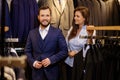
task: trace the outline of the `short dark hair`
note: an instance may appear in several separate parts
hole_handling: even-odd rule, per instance
[[[52,14],[51,10],[49,6],[44,6],[46,5],[42,6],[41,6],[38,11],[38,16],[41,9],[42,10],[49,9],[50,13],[50,16]]]

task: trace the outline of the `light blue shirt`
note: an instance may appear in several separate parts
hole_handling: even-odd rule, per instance
[[[87,39],[81,38],[79,37],[82,36],[88,36],[87,29],[86,31],[86,26],[87,25],[83,26],[79,34],[73,38],[68,41],[67,39],[69,38],[67,36],[66,39],[68,47],[68,51],[74,51],[78,52],[81,51],[84,46],[84,44],[88,43],[87,42]],[[67,57],[65,61],[65,63],[72,67],[73,67],[74,57]],[[68,34],[69,36],[69,33]]]

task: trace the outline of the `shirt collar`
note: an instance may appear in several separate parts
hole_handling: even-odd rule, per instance
[[[44,30],[48,31],[50,27],[50,23]],[[41,28],[41,26],[39,26],[39,30],[42,31],[43,31]]]
[[[86,25],[83,25],[82,29],[86,29]]]

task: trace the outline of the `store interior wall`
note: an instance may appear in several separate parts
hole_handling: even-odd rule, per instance
[[[37,9],[42,5],[43,5],[45,0],[35,0],[37,1],[29,0],[6,0],[7,4],[6,2],[6,7],[2,9],[5,9],[6,17],[5,22],[5,26],[7,26],[9,27],[9,31],[7,32],[5,32],[5,34],[4,38],[20,38],[19,43],[17,43],[17,45],[13,43],[11,44],[14,44],[9,46],[16,47],[24,47],[27,36],[30,30],[34,28],[38,26],[37,17]],[[74,4],[74,8],[76,8],[78,6],[85,6],[89,8],[91,16],[90,14],[90,23],[89,23],[90,25],[101,26],[119,26],[120,24],[120,0],[73,0]],[[24,12],[24,13],[22,12],[22,8],[19,9],[21,14],[21,15],[23,14],[26,13],[26,18],[24,18],[24,16],[20,17],[24,19],[22,20],[17,18],[15,19],[11,19],[11,15],[13,18],[14,16],[11,12],[12,10],[15,15],[13,8],[16,8],[16,5],[23,6],[25,6],[25,5],[18,5],[23,3],[28,3],[29,1],[29,5],[26,5],[26,9],[25,7]],[[113,35],[118,35],[116,36],[120,35],[120,31],[99,31],[98,30],[97,35],[105,36],[104,35],[110,36]],[[11,29],[13,29],[12,25],[18,25],[16,24],[12,24],[16,22],[10,22],[12,21],[23,21],[20,23],[18,24],[22,24],[17,28],[14,28],[14,30]],[[1,3],[3,2],[0,2],[0,25],[1,28],[1,22],[2,22],[1,20],[5,20],[3,19],[2,19],[1,14],[2,5]],[[1,40],[1,32],[3,31],[0,31],[0,42]],[[20,52],[20,54],[24,54],[24,52]],[[38,2],[43,3],[41,4],[37,4]],[[24,26],[22,22],[24,22],[25,23]],[[17,1],[13,3],[12,1]],[[28,14],[30,14],[31,15],[29,17]],[[14,6],[11,5],[14,4]],[[29,11],[27,11],[28,9]],[[30,13],[28,12],[30,11]],[[18,16],[20,16],[19,14]],[[33,27],[34,25],[35,27]],[[3,0],[0,0],[1,1]],[[31,5],[33,6],[30,6]],[[32,12],[33,11],[35,12]],[[15,34],[16,33],[18,34]]]

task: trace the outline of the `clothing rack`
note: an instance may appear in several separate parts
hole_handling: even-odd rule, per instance
[[[84,38],[97,39],[116,39],[120,40],[120,36],[80,36],[80,38]]]
[[[94,39],[100,39],[101,43],[104,44],[105,42],[105,40],[114,40],[119,42],[120,44],[120,36],[116,35],[117,36],[80,36],[80,38]],[[109,31],[107,30],[111,31],[116,30],[116,31],[120,31],[120,26],[93,26],[91,25],[87,27],[87,30],[104,30],[102,31],[106,30]]]
[[[120,26],[91,26],[93,25],[89,26],[88,25],[87,30],[110,30],[108,31],[114,30],[119,31],[120,30]],[[120,36],[80,36],[80,38],[85,38],[98,39],[120,39]]]
[[[98,26],[92,27],[94,26],[89,26],[88,25],[87,30],[120,30],[120,26]]]

